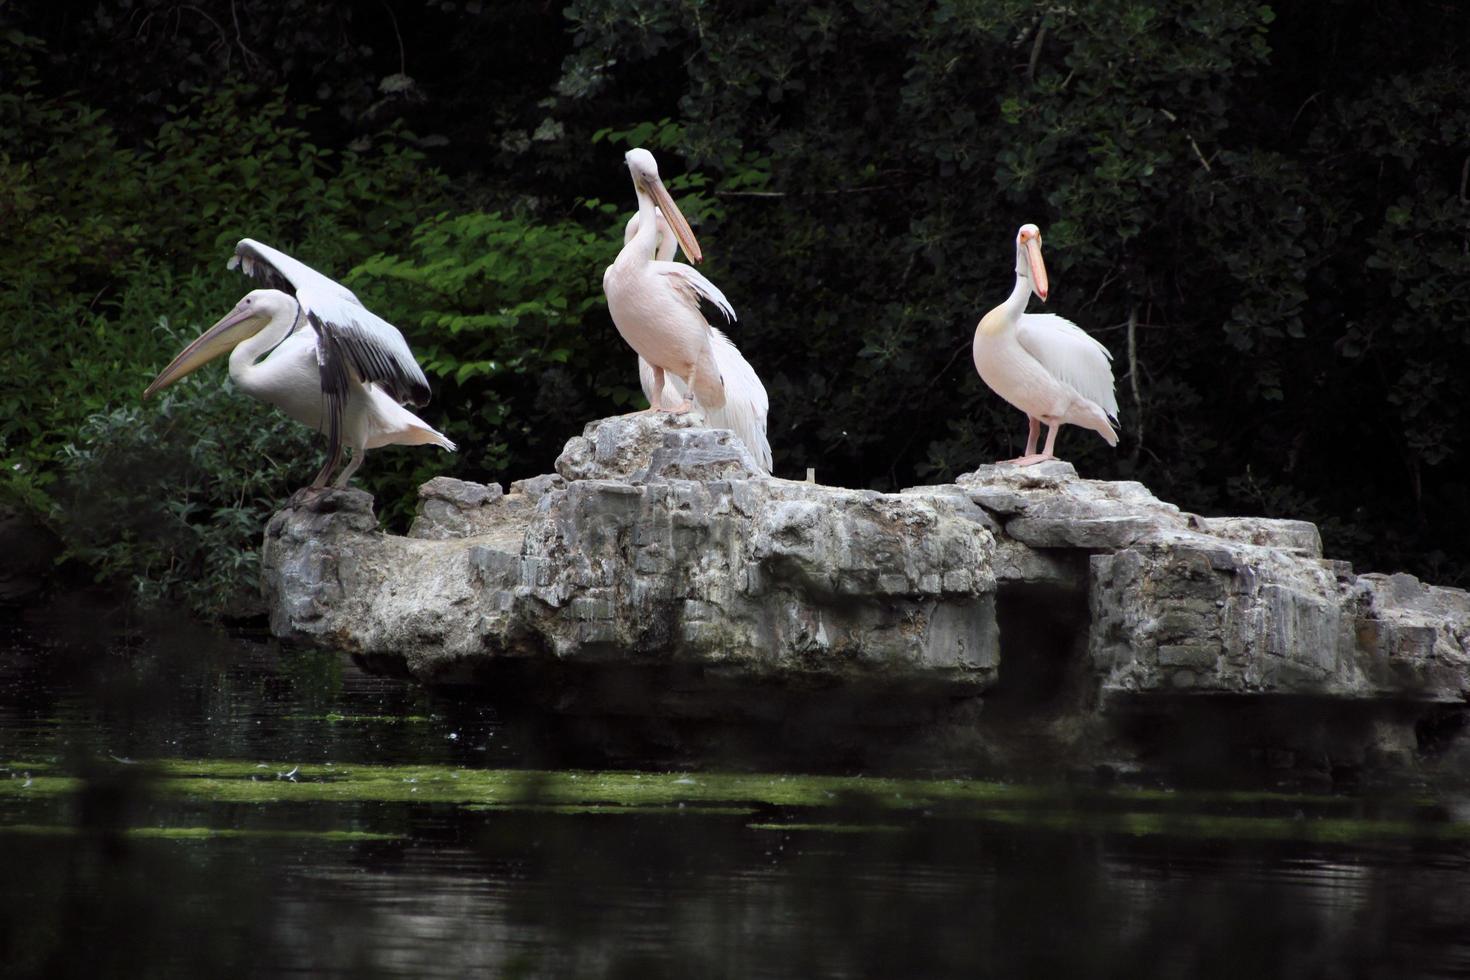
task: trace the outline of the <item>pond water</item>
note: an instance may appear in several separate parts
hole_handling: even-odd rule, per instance
[[[622,977],[1325,976],[1462,976],[1470,974],[1470,809],[1462,800],[1025,785],[922,773],[804,773],[597,766],[559,756],[538,727],[464,692],[428,693],[407,682],[365,674],[334,653],[282,647],[262,635],[225,634],[167,620],[102,622],[97,611],[77,606],[0,628],[0,976]]]

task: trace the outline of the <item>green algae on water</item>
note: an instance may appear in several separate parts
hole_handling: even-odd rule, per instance
[[[240,839],[276,839],[321,841],[326,843],[344,842],[387,841],[401,839],[401,835],[351,830],[317,830],[249,828],[224,828],[203,826],[177,827],[136,826],[138,827],[108,828],[99,832],[137,839],[187,840]],[[72,826],[57,826],[30,824],[8,826],[0,825],[0,835],[72,837],[100,833],[96,830],[85,830]]]
[[[245,760],[161,759],[135,762],[127,767],[156,792],[200,803],[252,804],[355,803],[420,803],[453,805],[484,812],[519,811],[580,815],[675,813],[711,816],[752,816],[759,808],[787,810],[792,822],[761,821],[761,829],[892,825],[895,814],[912,820],[959,820],[997,823],[1052,831],[1220,839],[1301,840],[1324,842],[1400,839],[1470,839],[1470,822],[1445,819],[1415,802],[1401,804],[1393,817],[1356,818],[1352,797],[1301,794],[1180,792],[1146,789],[1062,789],[976,780],[778,774],[476,769],[443,766],[260,762]],[[0,795],[42,797],[75,793],[84,783],[77,777],[59,774],[54,766],[20,761],[8,767],[13,778],[0,780]],[[841,813],[837,820],[801,820],[804,811]]]

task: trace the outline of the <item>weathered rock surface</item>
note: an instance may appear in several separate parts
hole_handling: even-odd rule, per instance
[[[863,714],[943,727],[947,744],[989,752],[1004,740],[990,716],[1009,717],[1033,750],[1058,752],[1080,763],[1146,758],[1151,748],[1120,720],[1162,710],[1174,727],[1205,716],[1231,729],[1230,714],[1178,705],[1280,703],[1304,719],[1361,704],[1361,723],[1334,721],[1341,735],[1292,742],[1291,725],[1258,725],[1280,744],[1254,744],[1250,721],[1223,733],[1258,755],[1331,770],[1419,758],[1426,731],[1453,743],[1470,693],[1470,595],[1398,575],[1355,575],[1346,563],[1324,559],[1316,528],[1304,521],[1196,516],[1157,499],[1141,483],[1080,480],[1071,465],[985,466],[950,483],[885,494],[765,478],[740,442],[693,417],[644,414],[602,419],[568,442],[553,473],[500,488],[440,477],[422,487],[419,513],[408,538],[379,533],[365,493],[328,492],[278,514],[267,527],[263,576],[275,633],[398,660],[425,682],[486,677],[495,664],[539,665],[557,671],[562,708],[695,717],[718,715],[732,682],[764,690],[830,691],[833,683],[928,691],[927,709],[866,699]],[[677,669],[679,680],[638,695],[578,696],[575,670],[610,666]],[[748,698],[739,714],[762,714]]]
[[[441,477],[422,488],[420,514],[408,539],[377,533],[365,493],[326,493],[275,516],[266,529],[265,580],[276,634],[328,642],[356,652],[402,656],[412,672],[428,680],[454,674],[455,667],[492,657],[551,657],[563,660],[678,661],[766,674],[829,676],[896,669],[978,690],[993,680],[997,659],[991,531],[964,513],[971,506],[964,498],[898,496],[764,478],[747,451],[726,432],[692,427],[687,418],[635,414],[596,422],[571,442],[557,463],[561,479],[514,485],[510,494]]]

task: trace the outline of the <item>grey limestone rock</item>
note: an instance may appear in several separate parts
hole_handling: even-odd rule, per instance
[[[470,660],[509,657],[705,664],[761,676],[846,676],[884,672],[927,677],[978,690],[993,682],[998,657],[994,607],[993,534],[962,495],[889,495],[773,479],[760,474],[746,449],[722,430],[702,429],[690,417],[645,414],[602,420],[568,443],[556,478],[516,482],[504,496],[453,480],[425,486],[412,538],[380,534],[358,497],[347,521],[311,502],[279,513],[267,528],[264,569],[276,633],[329,642],[356,652],[399,656],[423,679],[447,676]]]
[[[1070,463],[1052,461],[1025,468],[997,463],[960,476],[956,482],[970,494],[971,499],[1003,521],[1006,536],[1035,549],[1059,548],[1108,550],[1125,547],[1159,529],[1185,528],[1186,521],[1176,506],[1159,501],[1141,484],[1129,481],[1096,481],[1079,479]]]
[[[543,474],[533,477],[515,481],[510,484],[510,493],[515,494],[519,493],[525,495],[533,503],[540,500],[544,495],[552,490],[565,489],[566,482],[558,473],[551,474]]]
[[[1403,573],[1391,575],[1365,574],[1348,584],[1353,605],[1353,625],[1359,663],[1366,679],[1375,689],[1417,699],[1459,704],[1470,701],[1470,593],[1459,589],[1427,585]]]
[[[555,471],[566,482],[593,479],[616,479],[629,480],[648,467],[655,450],[663,448],[666,434],[677,431],[693,429],[702,422],[702,417],[693,412],[676,415],[664,413],[639,412],[592,421],[587,424],[582,434],[569,440],[555,463]]]
[[[1222,517],[1212,518],[1189,515],[1189,526],[1211,535],[1243,543],[1277,548],[1313,558],[1321,558],[1323,553],[1321,538],[1316,526],[1307,521],[1253,517]]]
[[[503,497],[503,491],[498,484],[479,484],[442,476],[431,480],[419,488],[420,506],[408,536],[416,538],[437,539],[464,537],[484,532],[496,524],[496,509],[490,506]]]
[[[1459,711],[1470,698],[1470,595],[1398,575],[1356,575],[1346,563],[1324,559],[1317,528],[1303,521],[1187,515],[1134,482],[1081,480],[1069,463],[985,466],[950,483],[889,494],[781,480],[763,475],[739,441],[692,416],[643,413],[595,421],[567,444],[552,473],[499,488],[440,477],[421,488],[419,514],[409,538],[380,533],[365,493],[336,491],[304,497],[272,518],[266,532],[262,574],[276,634],[399,659],[426,682],[506,659],[561,665],[680,666],[708,679],[738,677],[787,685],[875,678],[935,683],[974,699],[991,691],[1012,657],[1069,656],[1075,665],[1060,672],[1078,692],[1047,732],[1071,731],[1073,747],[1095,742],[1099,720],[1140,699],[1306,698],[1318,703],[1367,705],[1362,742],[1384,759],[1402,757],[1424,711]],[[1057,603],[1075,602],[1051,623],[1022,622]],[[677,710],[694,711],[687,674]],[[1036,645],[1060,628],[1071,637]]]
[[[1278,551],[1200,535],[1178,534],[1092,558],[1090,655],[1105,692],[1146,690],[1252,694],[1264,692],[1345,696],[1368,695],[1356,660],[1351,617],[1336,577],[1319,563]]]

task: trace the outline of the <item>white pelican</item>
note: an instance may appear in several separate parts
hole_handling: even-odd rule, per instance
[[[669,372],[679,377],[705,412],[722,407],[726,400],[725,385],[714,357],[710,327],[699,310],[701,296],[720,306],[733,320],[733,312],[718,289],[690,266],[654,258],[658,229],[654,209],[661,209],[671,231],[691,261],[700,262],[703,256],[691,229],[663,185],[652,153],[636,147],[624,156],[631,173],[639,205],[636,231],[604,274],[603,285],[612,319],[622,337],[653,369],[651,404],[654,411],[686,412],[693,406],[687,399],[673,406],[663,405],[664,375]]]
[[[344,446],[353,449],[352,458],[334,483],[341,488],[362,463],[365,450],[391,444],[433,444],[453,452],[455,444],[400,404],[426,404],[429,386],[399,330],[366,309],[351,291],[285,254],[250,239],[242,239],[229,263],[274,288],[256,289],[242,298],[233,310],[185,348],[144,391],[145,399],[228,351],[230,377],[243,392],[275,406],[298,421],[329,436],[328,460],[311,483],[313,489],[323,488],[340,463]]]
[[[1119,439],[1108,419],[1117,420],[1118,410],[1108,349],[1076,325],[1056,315],[1024,313],[1032,292],[1045,302],[1048,294],[1048,278],[1042,257],[1040,231],[1033,223],[1020,227],[1016,239],[1016,280],[1009,299],[986,314],[978,324],[973,343],[974,364],[985,383],[1005,400],[1027,414],[1029,427],[1025,454],[1007,462],[1025,466],[1054,458],[1054,444],[1059,427],[1068,423],[1096,430],[1113,447]],[[1041,421],[1050,426],[1043,452],[1036,452]]]
[[[730,429],[750,450],[766,474],[772,471],[772,455],[767,436],[768,398],[765,388],[753,368],[727,336],[717,328],[710,324],[711,345],[715,363],[725,383],[725,406],[707,411],[707,421],[713,427]],[[640,355],[638,365],[641,386],[651,405],[684,401],[688,394],[678,376],[666,372],[663,390],[655,390],[655,369]],[[677,242],[661,210],[655,209],[658,230],[656,260],[670,263],[677,249]],[[715,297],[711,300],[731,322],[736,318],[733,309],[718,288],[690,268],[691,273],[705,282],[705,288]],[[641,218],[636,214],[628,221],[625,231],[625,244],[634,238]]]

